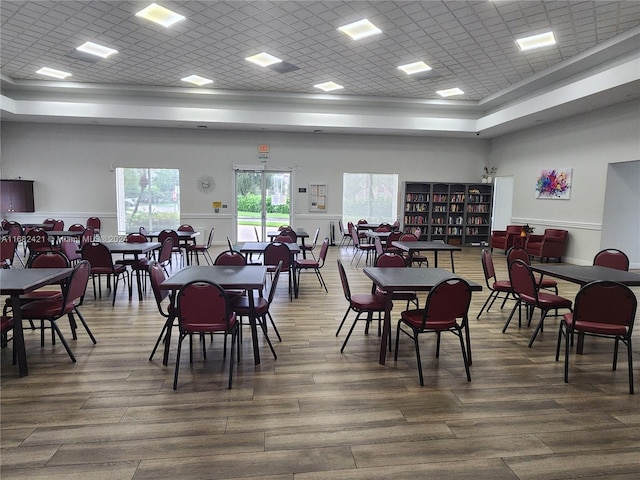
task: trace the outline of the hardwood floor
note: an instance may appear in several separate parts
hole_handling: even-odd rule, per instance
[[[72,364],[59,341],[41,348],[38,331],[25,330],[30,375],[20,379],[12,362],[11,347],[2,349],[1,396],[1,477],[5,479],[212,479],[235,478],[268,480],[365,479],[556,479],[579,478],[636,479],[640,470],[640,395],[629,395],[625,346],[621,345],[618,371],[611,372],[613,342],[588,338],[583,356],[570,355],[570,384],[563,383],[563,362],[554,362],[558,320],[550,317],[532,348],[526,347],[532,328],[518,328],[515,319],[505,334],[500,333],[512,303],[501,311],[497,305],[477,321],[475,317],[489,292],[474,293],[470,315],[473,352],[472,381],[467,383],[457,338],[444,334],[439,361],[434,358],[435,337],[423,334],[421,340],[425,387],[419,387],[414,350],[408,338],[401,338],[398,362],[390,356],[385,367],[378,364],[379,339],[374,326],[367,336],[360,321],[343,354],[338,352],[354,314],[350,315],[339,337],[334,333],[347,307],[337,273],[336,258],[343,257],[353,292],[369,292],[370,283],[359,268],[349,267],[351,250],[332,247],[322,272],[330,292],[326,294],[313,274],[303,275],[299,300],[288,301],[286,280],[280,283],[272,312],[283,339],[274,343],[279,359],[274,360],[261,337],[262,365],[253,366],[249,328],[245,326],[242,356],[231,391],[226,388],[228,364],[221,359],[221,338],[207,339],[207,361],[194,341],[194,363],[183,353],[178,390],[172,390],[175,355],[175,336],[168,367],[162,366],[161,351],[151,362],[147,359],[163,323],[150,290],[142,302],[128,300],[122,290],[113,309],[110,298],[92,299],[91,285],[82,311],[98,342],[95,346],[82,329],[73,341],[66,320],[59,323],[78,359]],[[456,256],[456,272],[484,286],[479,248],[466,248]],[[493,254],[499,278],[507,278],[505,257],[498,250]],[[560,294],[573,299],[577,285],[559,281]],[[636,388],[640,388],[639,357],[634,355]],[[393,331],[403,305],[401,301],[394,309]]]

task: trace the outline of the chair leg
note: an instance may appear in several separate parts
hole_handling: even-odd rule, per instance
[[[76,359],[71,350],[62,333],[56,323],[55,320],[51,320],[51,326],[52,330],[56,330],[55,331],[68,354],[74,364],[76,361]]]
[[[453,333],[455,334],[459,337],[461,348],[467,379],[469,381],[471,381],[471,379],[469,367],[470,364],[466,349],[465,348],[464,342],[461,329],[460,331],[459,329],[458,333]]]
[[[343,353],[343,351],[356,325],[359,318],[361,312],[357,314],[355,319],[346,337],[340,350],[340,353]]]
[[[413,335],[415,350],[416,353],[418,370],[420,383],[421,386],[424,386],[423,374],[422,369],[421,359],[419,345],[417,332],[413,331]]]
[[[543,323],[547,313],[547,310],[542,310],[541,313],[541,318],[532,335],[529,342],[528,347],[531,348],[536,337],[538,333],[538,332],[543,330]]]
[[[487,298],[484,303],[481,309],[478,314],[477,313],[476,319],[479,319],[485,308],[490,301],[497,293],[497,291],[493,290]]]
[[[352,308],[348,307],[337,330],[335,335],[336,337],[338,336],[343,325],[351,309]]]
[[[520,301],[518,300],[512,309],[508,318],[502,330],[503,335],[506,332],[507,328],[508,327],[517,308],[519,308],[520,304]]]
[[[268,317],[275,332],[277,336],[279,341],[282,342],[281,337],[278,330],[270,313],[268,311],[266,314]]]
[[[633,358],[632,341],[630,335],[624,343],[625,343],[627,347],[628,361],[629,386],[630,394],[634,394],[634,390],[633,367]]]
[[[274,357],[274,359],[277,359],[277,355],[275,351],[268,335],[265,323],[266,323],[266,316],[264,316],[260,319],[259,323],[263,332],[264,337],[267,342],[270,349]]]
[[[178,375],[179,371],[180,359],[182,343],[184,337],[181,333],[179,336],[178,343],[176,358],[176,366],[174,374],[174,378],[173,389],[176,390],[177,388]]]

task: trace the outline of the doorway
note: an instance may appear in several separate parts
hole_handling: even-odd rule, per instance
[[[514,177],[511,176],[507,177],[494,177],[494,184],[493,205],[492,220],[492,230],[505,230],[507,225],[512,224],[513,189],[514,191]]]
[[[235,178],[236,202],[236,237],[238,242],[261,241],[266,241],[266,232],[272,230],[276,230],[281,225],[291,225],[291,171],[246,170],[237,168]]]

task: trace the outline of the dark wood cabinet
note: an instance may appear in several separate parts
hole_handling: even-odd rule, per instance
[[[34,212],[34,181],[28,180],[0,180],[0,212]]]

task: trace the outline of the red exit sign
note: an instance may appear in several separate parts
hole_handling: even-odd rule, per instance
[[[268,144],[261,144],[259,145],[258,146],[258,152],[261,153],[269,153],[270,150],[268,149],[270,148]]]

